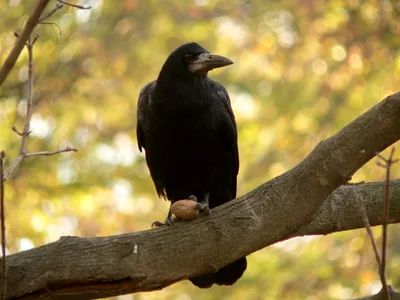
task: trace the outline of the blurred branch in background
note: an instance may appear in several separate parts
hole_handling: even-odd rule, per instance
[[[26,118],[24,128],[22,132],[18,131],[14,125],[12,130],[17,133],[21,138],[21,143],[19,153],[17,157],[6,170],[3,177],[5,181],[20,164],[24,158],[34,156],[48,156],[58,154],[60,153],[74,151],[76,153],[77,149],[69,147],[56,151],[50,152],[40,152],[26,153],[27,138],[31,132],[30,129],[30,125],[32,116],[33,108],[32,101],[33,103],[33,92],[34,94],[33,83],[34,68],[33,63],[33,47],[39,36],[37,35],[31,40],[30,36],[26,42],[26,46],[28,50],[29,67],[28,68],[28,96]]]
[[[29,17],[21,33],[18,37],[16,41],[14,46],[0,69],[0,86],[3,84],[12,68],[13,68],[19,56],[32,32],[38,23],[39,18],[46,7],[49,1],[50,0],[39,0],[35,8]]]
[[[73,4],[62,0],[57,0],[57,2],[58,2],[65,5],[80,9],[91,9],[91,6],[85,6]]]
[[[40,17],[50,0],[39,0],[37,4],[28,19],[21,33],[19,34],[14,46],[0,69],[0,87],[4,82],[8,75],[14,66],[21,52],[34,29],[38,25],[51,16],[65,5],[80,9],[90,9],[91,6],[85,7],[87,6],[76,5],[65,1],[57,0],[57,3],[54,9],[50,11],[47,15],[41,18]]]
[[[363,222],[366,229],[372,245],[377,263],[378,265],[378,270],[380,277],[382,285],[382,290],[379,292],[382,293],[387,300],[387,288],[385,293],[385,287],[387,287],[386,279],[381,275],[383,274],[381,270],[382,268],[380,256],[378,251],[375,239],[368,218],[363,202],[361,199],[360,194],[356,194],[356,199],[360,208],[360,212],[361,212]]]

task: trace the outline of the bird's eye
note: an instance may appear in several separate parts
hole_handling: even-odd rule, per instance
[[[185,59],[188,60],[192,60],[194,57],[194,55],[190,53],[186,53],[185,55]]]

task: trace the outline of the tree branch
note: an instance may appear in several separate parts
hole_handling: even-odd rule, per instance
[[[85,6],[73,4],[62,0],[58,0],[56,1],[62,4],[70,6],[76,8],[85,10],[90,9],[91,9],[92,6]]]
[[[28,50],[28,90],[27,110],[25,123],[24,127],[23,132],[19,132],[15,126],[12,127],[12,130],[18,134],[21,138],[21,143],[19,153],[17,157],[6,170],[3,175],[2,180],[7,180],[7,179],[26,157],[39,156],[49,156],[66,152],[70,152],[72,151],[77,152],[77,149],[69,147],[55,151],[50,152],[48,151],[35,152],[31,153],[26,153],[26,149],[27,139],[31,132],[30,129],[30,124],[32,116],[33,108],[33,95],[34,91],[33,84],[33,77],[34,73],[33,62],[33,47],[39,36],[37,34],[31,42],[31,37],[28,37],[28,41],[26,42],[26,46]]]
[[[288,237],[290,238],[307,235],[325,235],[337,232],[356,229],[365,227],[362,211],[359,204],[361,202],[368,218],[369,224],[372,226],[383,225],[383,219],[382,208],[384,201],[383,194],[386,186],[385,182],[371,182],[373,183],[353,184],[347,184],[342,186],[336,190],[329,196],[312,221],[304,226]],[[389,208],[389,212],[392,217],[388,223],[400,223],[400,179],[391,180],[391,185],[390,190],[393,201]]]
[[[388,97],[327,140],[320,143],[298,166],[266,183],[245,195],[212,210],[211,216],[196,219],[190,222],[180,222],[168,227],[117,236],[94,238],[65,237],[54,243],[12,255],[7,257],[7,299],[90,299],[142,291],[160,289],[180,280],[213,271],[241,257],[289,237],[312,234],[327,234],[332,232],[364,227],[354,192],[361,194],[371,225],[381,224],[382,190],[385,183],[377,183],[343,186],[326,201],[324,200],[365,163],[400,138],[400,92]],[[392,192],[393,198],[390,204],[390,222],[400,222],[400,192]],[[394,181],[390,189],[400,189],[400,181]]]
[[[172,227],[102,238],[62,237],[59,241],[34,249],[7,256],[7,260],[9,268],[8,289],[12,289],[7,299],[58,299],[63,296],[69,296],[69,299],[91,299],[99,297],[106,297],[122,294],[159,289],[197,273],[196,269],[190,265],[195,258],[189,252],[196,246],[194,241],[208,233],[196,234],[201,223],[212,228],[220,218],[231,223],[236,221],[239,227],[247,221],[243,216],[252,214],[251,207],[242,201],[232,201],[222,209],[213,212],[212,218],[202,218],[192,222],[175,223]],[[325,234],[364,227],[357,201],[355,197],[361,194],[369,218],[374,225],[382,224],[381,208],[383,204],[382,194],[385,188],[385,181],[365,184],[346,185],[339,188],[327,199],[311,223],[295,233],[291,237],[308,235]],[[392,198],[390,210],[390,223],[400,223],[400,180],[393,180],[391,187]],[[232,251],[223,245],[230,237],[218,231],[219,240],[209,238],[207,251],[214,251],[216,247],[223,247],[225,251],[223,259],[233,258]],[[211,252],[202,255],[201,264],[206,267],[211,265],[220,266],[222,258],[210,258]],[[252,240],[258,238],[259,234],[248,237],[243,235],[237,244],[253,251]],[[170,251],[172,256],[165,256],[159,252]],[[288,239],[283,236],[274,238],[278,241]],[[262,200],[257,197],[250,201]]]
[[[26,42],[37,24],[40,17],[42,13],[48,4],[49,0],[39,0],[36,6],[26,22],[22,31],[19,35],[12,49],[7,58],[3,64],[0,70],[0,86],[1,86],[14,66],[20,54],[24,47]]]
[[[48,151],[35,152],[29,153],[26,154],[25,157],[40,156],[50,156],[66,152],[71,152],[71,151],[75,152],[79,151],[77,149],[66,146],[68,147],[63,148],[65,149],[62,149],[55,151],[50,152]]]

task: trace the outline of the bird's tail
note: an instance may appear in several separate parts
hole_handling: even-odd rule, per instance
[[[215,273],[207,274],[195,277],[189,279],[193,284],[201,288],[210,288],[213,284],[222,285],[233,285],[243,274],[246,269],[247,263],[246,256],[238,260],[231,263],[231,264],[227,265],[220,269]]]

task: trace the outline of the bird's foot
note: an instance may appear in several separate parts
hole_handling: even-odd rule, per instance
[[[163,223],[159,221],[154,221],[151,226],[152,228],[164,226],[166,225],[167,226],[171,226],[173,221],[172,219],[170,220],[167,219],[163,222],[165,223]]]
[[[208,215],[212,214],[211,213],[211,211],[209,207],[208,203],[201,202],[196,204],[196,208],[200,211],[204,212]]]
[[[171,211],[170,209],[167,216],[167,217],[164,222],[164,223],[157,221],[153,222],[151,226],[152,228],[157,227],[166,226],[164,225],[171,226],[173,221],[174,221]]]
[[[211,215],[211,211],[209,207],[209,193],[207,193],[203,201],[201,202],[196,204],[196,208],[200,211],[204,212],[208,215]],[[195,196],[190,196],[189,198],[190,200],[190,197],[193,197],[197,199]]]
[[[159,227],[166,225],[166,224],[159,221],[154,221],[151,226],[152,228]]]

